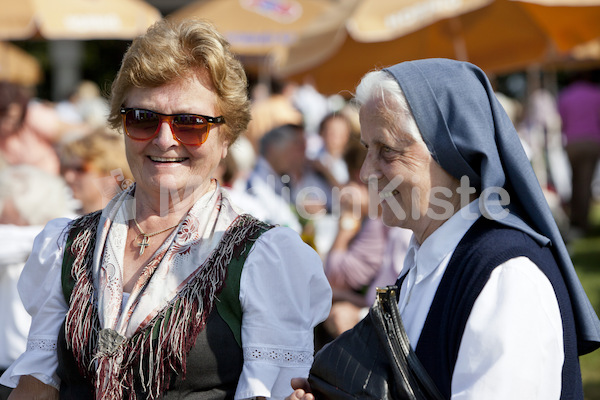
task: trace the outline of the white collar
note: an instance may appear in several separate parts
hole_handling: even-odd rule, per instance
[[[416,266],[416,284],[431,274],[449,254],[453,252],[462,238],[475,222],[482,215],[479,209],[479,200],[478,198],[457,212],[432,233],[421,245],[417,242],[414,233],[410,241],[409,247],[405,261],[404,270],[408,272],[413,266]]]

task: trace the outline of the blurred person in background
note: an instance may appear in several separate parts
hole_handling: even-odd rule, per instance
[[[327,97],[318,92],[313,80],[307,75],[301,85],[298,85],[292,93],[291,98],[292,103],[301,113],[303,117],[303,122],[307,136],[315,135],[318,134],[320,123],[329,112],[330,108]]]
[[[215,172],[214,177],[219,183],[230,195],[234,203],[239,205],[240,209],[258,219],[265,221],[270,218],[269,208],[256,197],[246,190],[246,179],[240,176],[240,171],[236,160],[232,152],[228,152],[227,156],[221,160],[218,167]]]
[[[59,150],[61,161],[61,173],[71,189],[73,196],[80,204],[79,210],[80,214],[87,214],[105,207],[110,200],[118,193],[128,188],[133,182],[133,177],[127,162],[124,142],[121,136],[105,127],[102,127],[85,136],[64,142]]]
[[[125,54],[111,89],[110,127],[123,130],[127,159],[136,184],[117,194],[105,208],[73,220],[63,218],[50,221],[37,238],[20,280],[19,294],[32,319],[28,343],[44,337],[44,346],[27,349],[0,378],[1,384],[17,386],[10,396],[27,399],[38,397],[70,399],[177,399],[182,398],[229,399],[282,398],[291,393],[290,378],[298,373],[307,377],[314,351],[313,329],[329,312],[331,295],[319,257],[292,229],[272,226],[241,212],[214,178],[216,169],[233,142],[245,129],[250,118],[246,74],[225,38],[207,21],[191,19],[178,23],[163,19],[135,38]]]
[[[89,131],[106,125],[109,112],[109,106],[107,101],[101,94],[100,88],[95,82],[87,80],[83,80],[77,86],[73,92],[64,100],[56,103],[55,108],[61,119],[72,124],[85,126]]]
[[[10,166],[0,170],[0,311],[0,375],[25,351],[31,318],[25,309],[20,299],[17,284],[25,263],[31,252],[34,239],[51,219],[73,215],[73,211],[69,206],[67,186],[61,178],[33,166],[26,165]],[[6,400],[11,389],[0,384],[0,399]]]
[[[570,204],[571,236],[576,237],[590,232],[589,212],[593,196],[592,189],[592,182],[600,156],[600,87],[597,82],[593,81],[591,71],[584,71],[573,76],[571,82],[560,91],[558,99],[558,107],[562,122],[562,130],[566,143],[565,147],[572,170],[572,191]]]
[[[332,200],[332,188],[324,176],[315,169],[313,162],[307,158],[306,151],[307,147],[305,130],[301,127],[297,132],[296,138],[293,143],[294,149],[292,153],[294,155],[291,159],[291,169],[289,173],[290,177],[291,198],[301,219],[313,219],[331,212]]]
[[[37,100],[33,100],[29,89],[12,82],[0,81],[0,154],[9,165],[27,164],[35,166],[53,174],[58,175],[60,171],[60,162],[55,148],[56,144],[64,132],[65,127],[53,108]]]
[[[299,125],[303,124],[303,117],[301,113],[292,103],[292,97],[296,87],[296,83],[273,79],[271,82],[271,91],[266,99],[260,98],[253,102],[251,108],[251,120],[245,133],[245,137],[251,142],[257,154],[261,152],[261,138],[268,132],[276,127],[288,124]]]
[[[319,126],[319,134],[322,138],[323,144],[313,163],[315,170],[324,176],[331,187],[339,187],[349,182],[349,176],[348,167],[344,158],[344,153],[350,139],[352,130],[351,124],[347,117],[341,113],[329,113],[321,122]]]
[[[561,130],[561,119],[558,109],[556,96],[548,89],[540,87],[530,89],[527,98],[520,123],[515,125],[520,137],[525,151],[531,163],[555,219],[563,237],[569,238],[569,218],[566,212],[565,207],[571,196],[570,168],[568,158],[563,143],[563,136]]]
[[[294,210],[291,191],[291,175],[295,168],[304,158],[304,150],[300,143],[303,139],[302,134],[302,127],[298,125],[287,124],[273,128],[261,138],[259,156],[255,166],[247,181],[246,190],[266,208],[268,213],[267,222],[290,227],[299,233],[302,229]]]

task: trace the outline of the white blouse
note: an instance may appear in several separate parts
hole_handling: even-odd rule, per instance
[[[564,359],[562,323],[557,300],[551,283],[539,268],[527,257],[517,257],[507,261],[495,269],[475,302],[465,327],[451,383],[452,400],[507,399],[547,400],[560,398],[562,368]],[[436,291],[452,255],[461,239],[480,215],[476,200],[447,221],[420,245],[412,238],[403,271],[408,271],[400,292],[399,307],[405,328],[412,347],[416,347]]]
[[[292,392],[290,382],[292,377],[307,377],[313,358],[313,328],[328,316],[331,304],[331,291],[323,271],[322,263],[317,253],[301,241],[299,234],[288,228],[276,227],[261,235],[249,253],[242,271],[239,298],[243,313],[241,330],[244,363],[234,399],[243,399],[259,396],[281,400]],[[64,231],[69,219],[52,220],[36,239],[32,251],[19,282],[19,292],[25,308],[33,316],[26,352],[19,357],[2,376],[0,383],[15,388],[21,375],[31,375],[43,382],[58,388],[61,383],[55,372],[58,364],[56,352],[57,336],[68,309],[62,293],[61,278],[61,269],[64,246],[66,238]]]
[[[25,351],[30,323],[30,317],[22,305],[17,288],[17,282],[31,250],[34,239],[44,226],[20,226],[4,224],[0,224],[0,307],[2,311],[0,318],[0,368],[5,369]]]

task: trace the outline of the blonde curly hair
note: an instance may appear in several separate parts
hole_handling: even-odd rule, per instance
[[[217,111],[226,119],[221,132],[231,145],[247,127],[250,120],[250,105],[247,78],[242,65],[231,51],[229,43],[216,29],[211,23],[200,19],[191,19],[177,23],[164,19],[151,26],[145,34],[135,39],[125,54],[120,68],[111,89],[109,123],[115,129],[122,130],[122,120],[120,110],[130,90],[134,88],[151,88],[158,87],[183,77],[192,72],[205,68],[208,72],[217,93]]]

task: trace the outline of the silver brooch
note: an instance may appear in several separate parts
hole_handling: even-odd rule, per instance
[[[112,329],[103,329],[99,332],[98,347],[98,352],[107,355],[111,355],[115,353],[123,344],[127,339],[126,337],[121,335],[116,331]]]

